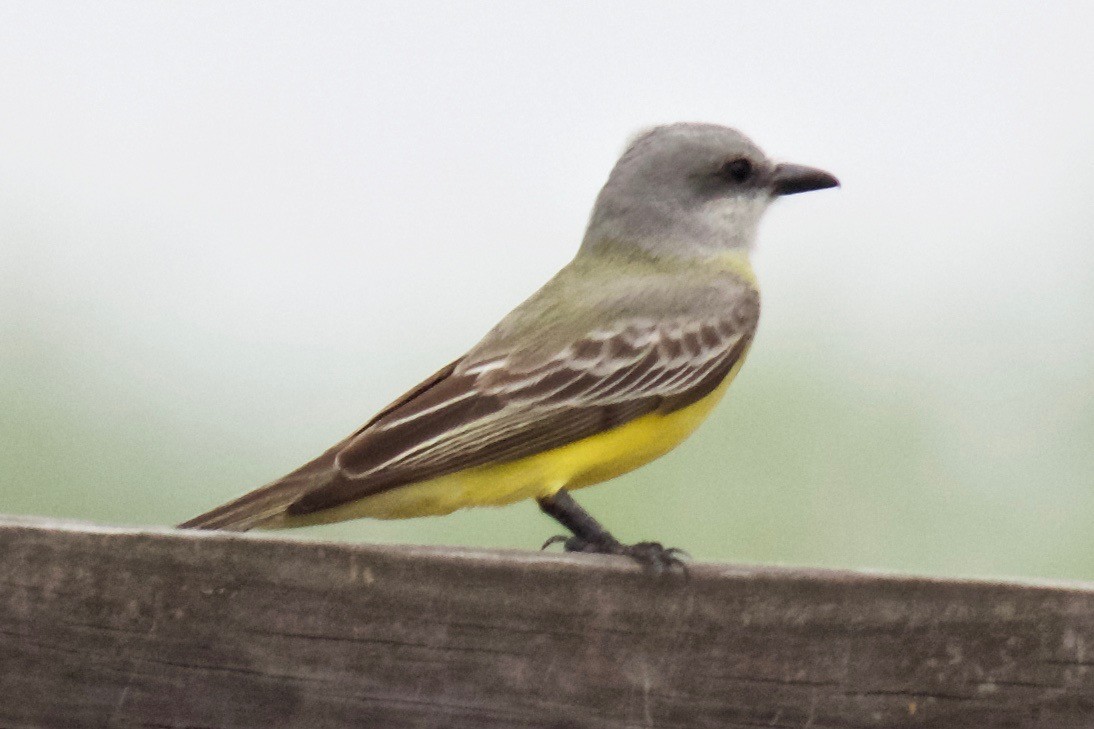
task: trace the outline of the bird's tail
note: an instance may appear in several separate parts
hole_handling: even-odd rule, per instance
[[[337,472],[335,465],[336,446],[314,460],[283,477],[178,525],[179,529],[191,529],[245,531],[255,528],[276,528],[290,505],[311,489],[325,485]]]

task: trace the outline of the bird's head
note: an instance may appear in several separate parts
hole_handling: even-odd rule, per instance
[[[831,174],[814,168],[771,161],[748,137],[733,129],[711,124],[679,123],[651,128],[634,137],[618,161],[598,197],[583,244],[583,251],[604,244],[642,247],[647,253],[688,255],[748,248],[752,245],[761,216],[771,201],[780,196],[837,186],[840,182]]]

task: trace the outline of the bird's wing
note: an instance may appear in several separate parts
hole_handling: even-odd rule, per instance
[[[699,321],[685,317],[620,319],[609,327],[592,330],[551,354],[531,360],[504,353],[461,361],[444,376],[396,402],[352,437],[333,456],[336,477],[305,491],[288,508],[289,515],[302,515],[340,505],[396,487],[488,463],[511,461],[571,443],[617,426],[651,412],[670,412],[695,402],[714,390],[749,346],[758,316],[758,299],[751,293],[737,298],[731,310]]]
[[[263,524],[284,512],[287,506],[311,490],[331,483],[338,477],[335,465],[336,458],[343,448],[374,422],[391,412],[406,405],[452,375],[460,360],[456,360],[438,371],[386,407],[360,429],[316,458],[277,480],[179,524],[179,528],[214,529],[245,531]]]

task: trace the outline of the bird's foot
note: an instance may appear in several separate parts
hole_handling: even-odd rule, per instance
[[[685,550],[677,548],[667,548],[658,542],[643,542],[627,545],[615,540],[595,540],[574,536],[556,535],[545,542],[543,550],[559,542],[563,545],[564,551],[569,552],[608,554],[626,556],[635,560],[649,571],[656,574],[677,568],[686,574],[686,566],[682,558],[690,557]]]

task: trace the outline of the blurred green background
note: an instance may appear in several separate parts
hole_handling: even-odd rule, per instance
[[[573,254],[594,196],[628,134],[647,124],[693,118],[739,126],[775,156],[825,167],[842,177],[844,189],[782,201],[769,212],[755,261],[765,293],[760,335],[727,400],[691,440],[653,465],[577,496],[624,540],[655,539],[687,548],[698,559],[905,570],[924,573],[1094,578],[1094,109],[1094,63],[1084,33],[1094,19],[1089,7],[1033,8],[1021,3],[875,4],[480,4],[404,6],[109,3],[61,11],[42,5],[3,5],[0,14],[0,511],[134,525],[170,525],[288,471],[348,433],[394,396],[465,349]],[[357,522],[294,532],[300,538],[534,548],[558,530],[531,503],[403,522]]]

